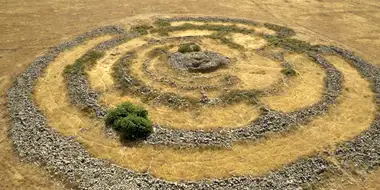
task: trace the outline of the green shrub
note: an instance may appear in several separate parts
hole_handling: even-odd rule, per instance
[[[126,117],[123,117],[119,119],[113,124],[113,128],[118,132],[119,132],[121,136],[123,139],[134,140],[138,139],[145,138],[151,134],[153,132],[152,123],[150,120],[136,115],[134,114],[130,114]]]
[[[184,44],[181,44],[178,50],[178,52],[182,53],[197,52],[201,51],[201,50],[200,46],[194,43],[188,43]]]
[[[153,131],[152,122],[148,119],[148,111],[138,106],[136,106],[128,102],[118,105],[115,109],[109,111],[106,116],[105,121],[106,125],[110,126],[120,134],[122,138],[129,140],[134,140],[138,139],[145,138],[150,135]]]

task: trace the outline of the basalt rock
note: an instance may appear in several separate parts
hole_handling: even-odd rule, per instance
[[[174,53],[169,56],[169,62],[172,66],[173,68],[190,71],[191,72],[202,72],[202,73],[215,71],[217,69],[230,63],[230,59],[229,58],[218,53],[207,51],[202,51],[200,52],[180,53],[178,52]]]

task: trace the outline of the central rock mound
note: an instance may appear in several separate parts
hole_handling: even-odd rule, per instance
[[[200,51],[198,52],[181,53],[179,52],[173,53],[169,55],[169,62],[172,66],[174,68],[182,70],[186,70],[192,72],[202,72],[202,73],[215,71],[217,69],[230,63],[230,59],[229,58],[218,53],[213,52],[209,51]]]

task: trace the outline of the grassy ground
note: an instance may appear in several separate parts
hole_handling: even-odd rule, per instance
[[[51,179],[38,168],[20,162],[14,155],[11,148],[11,142],[5,132],[9,126],[5,103],[6,101],[5,93],[15,75],[23,71],[33,59],[44,52],[47,48],[73,36],[99,26],[115,23],[122,19],[126,21],[135,19],[134,16],[143,20],[146,16],[154,13],[159,14],[197,14],[231,16],[241,17],[286,25],[297,30],[301,39],[305,39],[311,42],[343,44],[347,48],[356,52],[361,56],[366,59],[380,65],[378,50],[380,46],[380,14],[378,10],[380,6],[380,2],[376,0],[307,0],[303,1],[295,0],[272,0],[264,2],[256,0],[248,0],[230,1],[226,0],[216,1],[205,0],[197,1],[155,1],[151,0],[139,1],[131,0],[113,1],[87,0],[63,1],[55,0],[51,1],[43,0],[24,1],[2,0],[0,8],[0,65],[1,115],[0,160],[0,176],[1,182],[0,189],[59,189],[57,185],[50,183]],[[375,173],[373,179],[366,181],[365,188],[378,183]]]
[[[262,98],[262,102],[274,109],[286,112],[294,111],[300,108],[312,105],[312,104],[318,102],[322,98],[322,94],[324,91],[324,80],[325,74],[323,69],[312,61],[306,57],[302,55],[290,55],[285,58],[292,66],[298,74],[292,81],[291,79],[289,83],[284,90],[284,91],[274,96],[270,96]]]
[[[277,135],[273,134],[268,139],[255,143],[242,143],[236,144],[230,149],[177,149],[169,147],[142,145],[135,147],[121,147],[118,140],[108,139],[101,134],[104,127],[102,122],[89,117],[68,103],[67,94],[61,74],[65,65],[70,64],[86,50],[94,46],[100,40],[92,40],[86,44],[65,53],[49,66],[44,77],[40,79],[36,86],[35,97],[41,109],[46,115],[50,124],[65,135],[76,135],[81,143],[94,155],[98,157],[108,159],[112,162],[139,171],[148,171],[158,177],[171,180],[180,180],[187,179],[198,180],[204,178],[227,177],[231,175],[260,175],[293,161],[300,157],[310,155],[323,150],[333,150],[335,144],[353,137],[358,134],[369,126],[374,117],[375,107],[372,101],[374,96],[367,81],[362,78],[357,71],[340,58],[336,57],[326,57],[329,61],[337,67],[346,77],[343,85],[345,90],[339,99],[339,103],[330,110],[328,114],[317,118],[310,123],[290,133]],[[81,132],[81,128],[88,128],[88,132]]]

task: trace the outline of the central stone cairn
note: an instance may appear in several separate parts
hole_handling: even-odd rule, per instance
[[[46,119],[33,100],[33,87],[45,68],[58,56],[65,51],[85,43],[89,39],[95,39],[101,36],[120,34],[111,40],[102,42],[94,49],[103,51],[115,47],[125,39],[131,39],[121,27],[109,26],[93,30],[51,49],[43,56],[38,58],[17,78],[8,92],[8,104],[11,121],[10,136],[14,144],[14,148],[23,159],[43,166],[50,172],[62,176],[68,184],[81,189],[174,189],[187,189],[191,190],[202,189],[297,189],[318,187],[325,179],[335,174],[340,174],[341,165],[355,166],[352,171],[359,169],[368,173],[378,168],[380,144],[380,117],[376,117],[368,130],[356,137],[339,145],[336,150],[326,152],[339,162],[333,163],[318,154],[298,159],[294,162],[261,176],[235,176],[223,179],[208,179],[196,181],[188,181],[172,182],[157,178],[148,173],[140,173],[114,165],[104,159],[95,158],[79,143],[74,140],[76,136],[65,137],[51,129]],[[322,100],[312,106],[288,113],[282,113],[275,110],[266,111],[265,115],[246,127],[242,128],[207,131],[199,130],[189,131],[155,127],[150,140],[154,144],[171,145],[180,145],[184,143],[192,143],[195,147],[218,142],[226,143],[244,140],[256,140],[263,137],[269,132],[282,132],[299,123],[303,123],[329,110],[329,105],[334,104],[343,87],[342,83],[343,75],[322,56],[327,55],[340,56],[360,72],[372,85],[372,89],[376,94],[376,101],[379,102],[380,92],[380,69],[348,51],[334,46],[311,46],[301,41],[294,41],[285,38],[295,35],[294,31],[284,27],[266,23],[262,24],[253,21],[230,18],[204,17],[195,18],[185,17],[183,18],[173,18],[172,21],[224,21],[257,25],[262,25],[271,30],[276,31],[277,35],[267,38],[273,40],[269,44],[286,47],[290,52],[301,52],[307,55],[326,70],[325,92]],[[206,54],[213,52],[201,52],[200,47],[193,43],[175,53],[169,54],[173,67],[186,70],[190,67],[204,67],[211,62],[215,62],[220,66],[225,65]],[[73,99],[84,100],[79,106],[85,105],[95,111],[100,110],[97,101],[91,94],[95,93],[88,85],[83,64],[78,64],[72,69],[75,78],[69,78],[68,87],[81,93],[73,93]],[[135,110],[131,112],[127,106],[123,106],[122,111],[128,111],[127,115],[135,115],[145,118],[145,114]],[[141,122],[134,118],[127,123],[139,127]],[[121,63],[127,62],[133,56],[129,55]],[[285,70],[285,75],[292,75],[293,71]],[[229,58],[213,53],[221,57],[229,62]],[[203,98],[207,100],[207,95],[202,91]],[[97,118],[103,118],[103,114],[97,114]],[[188,64],[182,60],[190,59]],[[300,49],[299,44],[306,45]],[[151,122],[148,127],[151,133]],[[196,60],[194,66],[191,60]],[[151,139],[154,134],[156,139]]]
[[[215,52],[207,51],[201,51],[200,47],[192,42],[187,44],[183,44],[179,46],[178,52],[172,53],[169,56],[169,62],[173,68],[182,70],[186,70],[190,72],[199,72],[203,73],[215,71],[217,69],[230,63],[230,59],[227,57]]]

